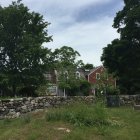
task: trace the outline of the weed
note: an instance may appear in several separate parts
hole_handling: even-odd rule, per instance
[[[89,106],[85,104],[83,104],[79,103],[81,104],[76,104],[71,106],[67,106],[60,110],[58,109],[52,110],[54,111],[49,111],[46,115],[46,120],[49,121],[63,121],[71,123],[75,125],[76,126],[90,126],[102,124],[103,125],[109,124],[107,122],[108,119],[106,111],[103,105],[101,104],[97,104],[93,106]]]
[[[26,114],[22,116],[21,119],[22,124],[27,124],[31,122],[31,116],[28,114]]]

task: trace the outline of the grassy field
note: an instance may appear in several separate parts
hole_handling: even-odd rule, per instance
[[[7,120],[9,119],[0,120],[0,140],[140,140],[140,111],[135,111],[131,108],[126,107],[116,108],[105,108],[102,104],[92,105],[86,105],[82,103],[78,104],[79,103],[59,108],[46,110],[29,114],[17,119]]]

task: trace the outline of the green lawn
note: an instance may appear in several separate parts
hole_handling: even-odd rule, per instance
[[[38,112],[23,116],[23,117],[16,119],[9,120],[5,119],[6,120],[0,120],[0,140],[140,140],[140,111],[135,111],[131,108],[126,107],[116,108],[104,108],[103,106],[79,104],[74,104],[74,105],[62,107],[63,108],[51,109],[44,111]],[[71,132],[67,132],[67,130],[70,131]]]

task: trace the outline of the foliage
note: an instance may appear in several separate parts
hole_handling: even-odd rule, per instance
[[[110,125],[104,125],[96,126],[96,125],[88,127],[89,126],[75,126],[71,123],[68,123],[62,120],[63,121],[46,121],[45,116],[47,115],[45,111],[41,111],[32,113],[31,117],[31,121],[28,123],[24,123],[22,119],[22,116],[21,118],[13,119],[0,120],[0,140],[6,140],[10,139],[17,140],[28,140],[32,139],[43,140],[49,139],[47,140],[56,140],[54,139],[61,140],[93,140],[93,138],[96,140],[104,139],[105,140],[112,140],[110,139],[117,140],[138,140],[140,136],[139,129],[140,131],[140,120],[139,122],[140,115],[139,111],[136,111],[129,107],[122,107],[118,108],[105,108],[107,115],[109,119],[109,123],[111,121]],[[65,128],[70,130],[70,134],[65,131],[61,130],[57,130],[57,128]],[[90,105],[86,108],[94,109],[94,105]],[[47,109],[48,113],[49,113],[56,110],[48,109],[50,110]],[[74,109],[78,106],[74,105],[73,108],[76,112],[78,109]],[[87,109],[92,112],[88,112],[87,114],[89,115],[93,113],[91,110]],[[59,111],[63,110],[63,108],[59,108]],[[80,111],[81,109],[82,111],[82,105],[80,110],[79,106]]]
[[[103,125],[108,125],[107,119],[107,115],[104,107],[100,104],[98,104],[94,106],[90,107],[86,105],[81,103],[82,104],[76,104],[72,106],[68,106],[64,108],[60,111],[61,110],[56,109],[53,111],[47,113],[46,116],[46,120],[49,121],[58,121],[62,120],[68,122],[69,122],[77,126],[86,126]]]
[[[84,69],[88,69],[89,70],[94,68],[93,64],[90,64],[89,63],[85,64],[82,68]]]
[[[118,78],[118,82],[119,86],[123,93],[125,92],[128,94],[135,94],[139,92],[140,90],[140,41],[140,1],[138,0],[124,0],[125,5],[123,9],[117,13],[116,17],[114,18],[114,22],[113,27],[117,29],[120,34],[120,39],[116,39],[111,42],[113,43],[106,45],[108,46],[103,49],[103,53],[101,59],[102,60],[105,67]]]
[[[27,97],[37,97],[38,95],[36,92],[36,87],[34,86],[27,86],[25,87],[20,88],[22,87],[20,87],[19,91],[18,89],[18,95],[17,93],[18,96]]]
[[[74,95],[77,93],[73,93],[74,90],[75,92],[80,85],[80,81],[79,77],[76,76],[76,74],[77,68],[81,66],[82,65],[82,61],[81,60],[77,60],[77,59],[80,55],[79,53],[72,48],[67,46],[64,46],[59,49],[55,49],[54,53],[53,51],[54,61],[54,66],[58,73],[57,75],[58,81],[58,85],[61,89],[65,89],[68,95]]]
[[[91,84],[86,80],[81,80],[80,85],[80,90],[84,96],[88,96],[90,92],[91,88]]]
[[[78,61],[77,59],[80,55],[79,53],[72,48],[67,46],[64,46],[59,49],[55,49],[55,51],[53,53],[56,64],[56,67],[60,65],[65,66],[63,67],[72,66],[79,66],[80,63],[81,65],[81,60]]]
[[[13,93],[16,94],[17,87],[30,86],[32,85],[37,87],[39,85],[45,81],[43,74],[46,70],[49,64],[50,59],[49,54],[50,54],[50,50],[42,46],[43,43],[51,41],[51,37],[48,36],[47,31],[47,27],[49,24],[48,22],[44,21],[43,16],[38,13],[32,12],[22,3],[19,1],[15,2],[11,2],[13,3],[7,7],[1,7],[0,10],[0,65],[0,78],[2,79],[0,84],[4,84],[5,82],[8,87],[12,88]]]
[[[98,81],[95,83],[97,84],[93,85],[96,90],[96,95],[97,97],[101,97],[106,94],[111,95],[115,95],[119,93],[119,91],[118,87],[115,87],[114,82],[114,80],[112,74],[109,74],[107,70],[105,68],[104,71],[100,74],[100,78],[96,80]]]
[[[118,95],[119,93],[119,89],[117,88],[112,87],[114,86],[108,86],[106,89],[106,94],[109,95]]]

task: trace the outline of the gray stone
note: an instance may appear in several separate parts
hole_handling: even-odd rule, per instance
[[[15,99],[10,99],[10,102],[13,102],[14,100]]]
[[[44,106],[45,107],[50,107],[51,106],[50,103],[46,102]]]
[[[30,104],[30,101],[25,101],[26,106],[27,105]]]
[[[84,97],[86,96],[71,97],[67,97],[51,96],[47,96],[45,97],[38,97],[34,98],[32,97],[26,98],[28,97],[23,98],[13,99],[4,100],[0,100],[0,118],[15,118],[20,116],[24,113],[25,113],[41,109],[44,109],[50,107],[58,107],[62,105],[69,104],[70,104],[76,101],[84,101],[86,103],[94,103],[95,99],[95,97],[94,96],[90,96]],[[125,96],[120,96],[120,98],[122,105],[132,105],[137,99],[138,101],[135,103],[140,104],[138,102],[140,102],[140,97],[136,96],[128,96],[123,95]],[[139,106],[134,106],[135,111],[136,110],[140,110],[140,106],[138,105]]]
[[[44,104],[43,103],[39,103],[39,106],[44,106]]]
[[[15,114],[16,118],[17,118],[21,116],[21,114],[22,113],[18,112]]]
[[[27,110],[27,106],[25,105],[21,107],[21,109],[26,110]]]
[[[140,105],[134,105],[134,110],[140,110]]]
[[[35,104],[35,100],[33,100],[32,99],[31,104]]]

